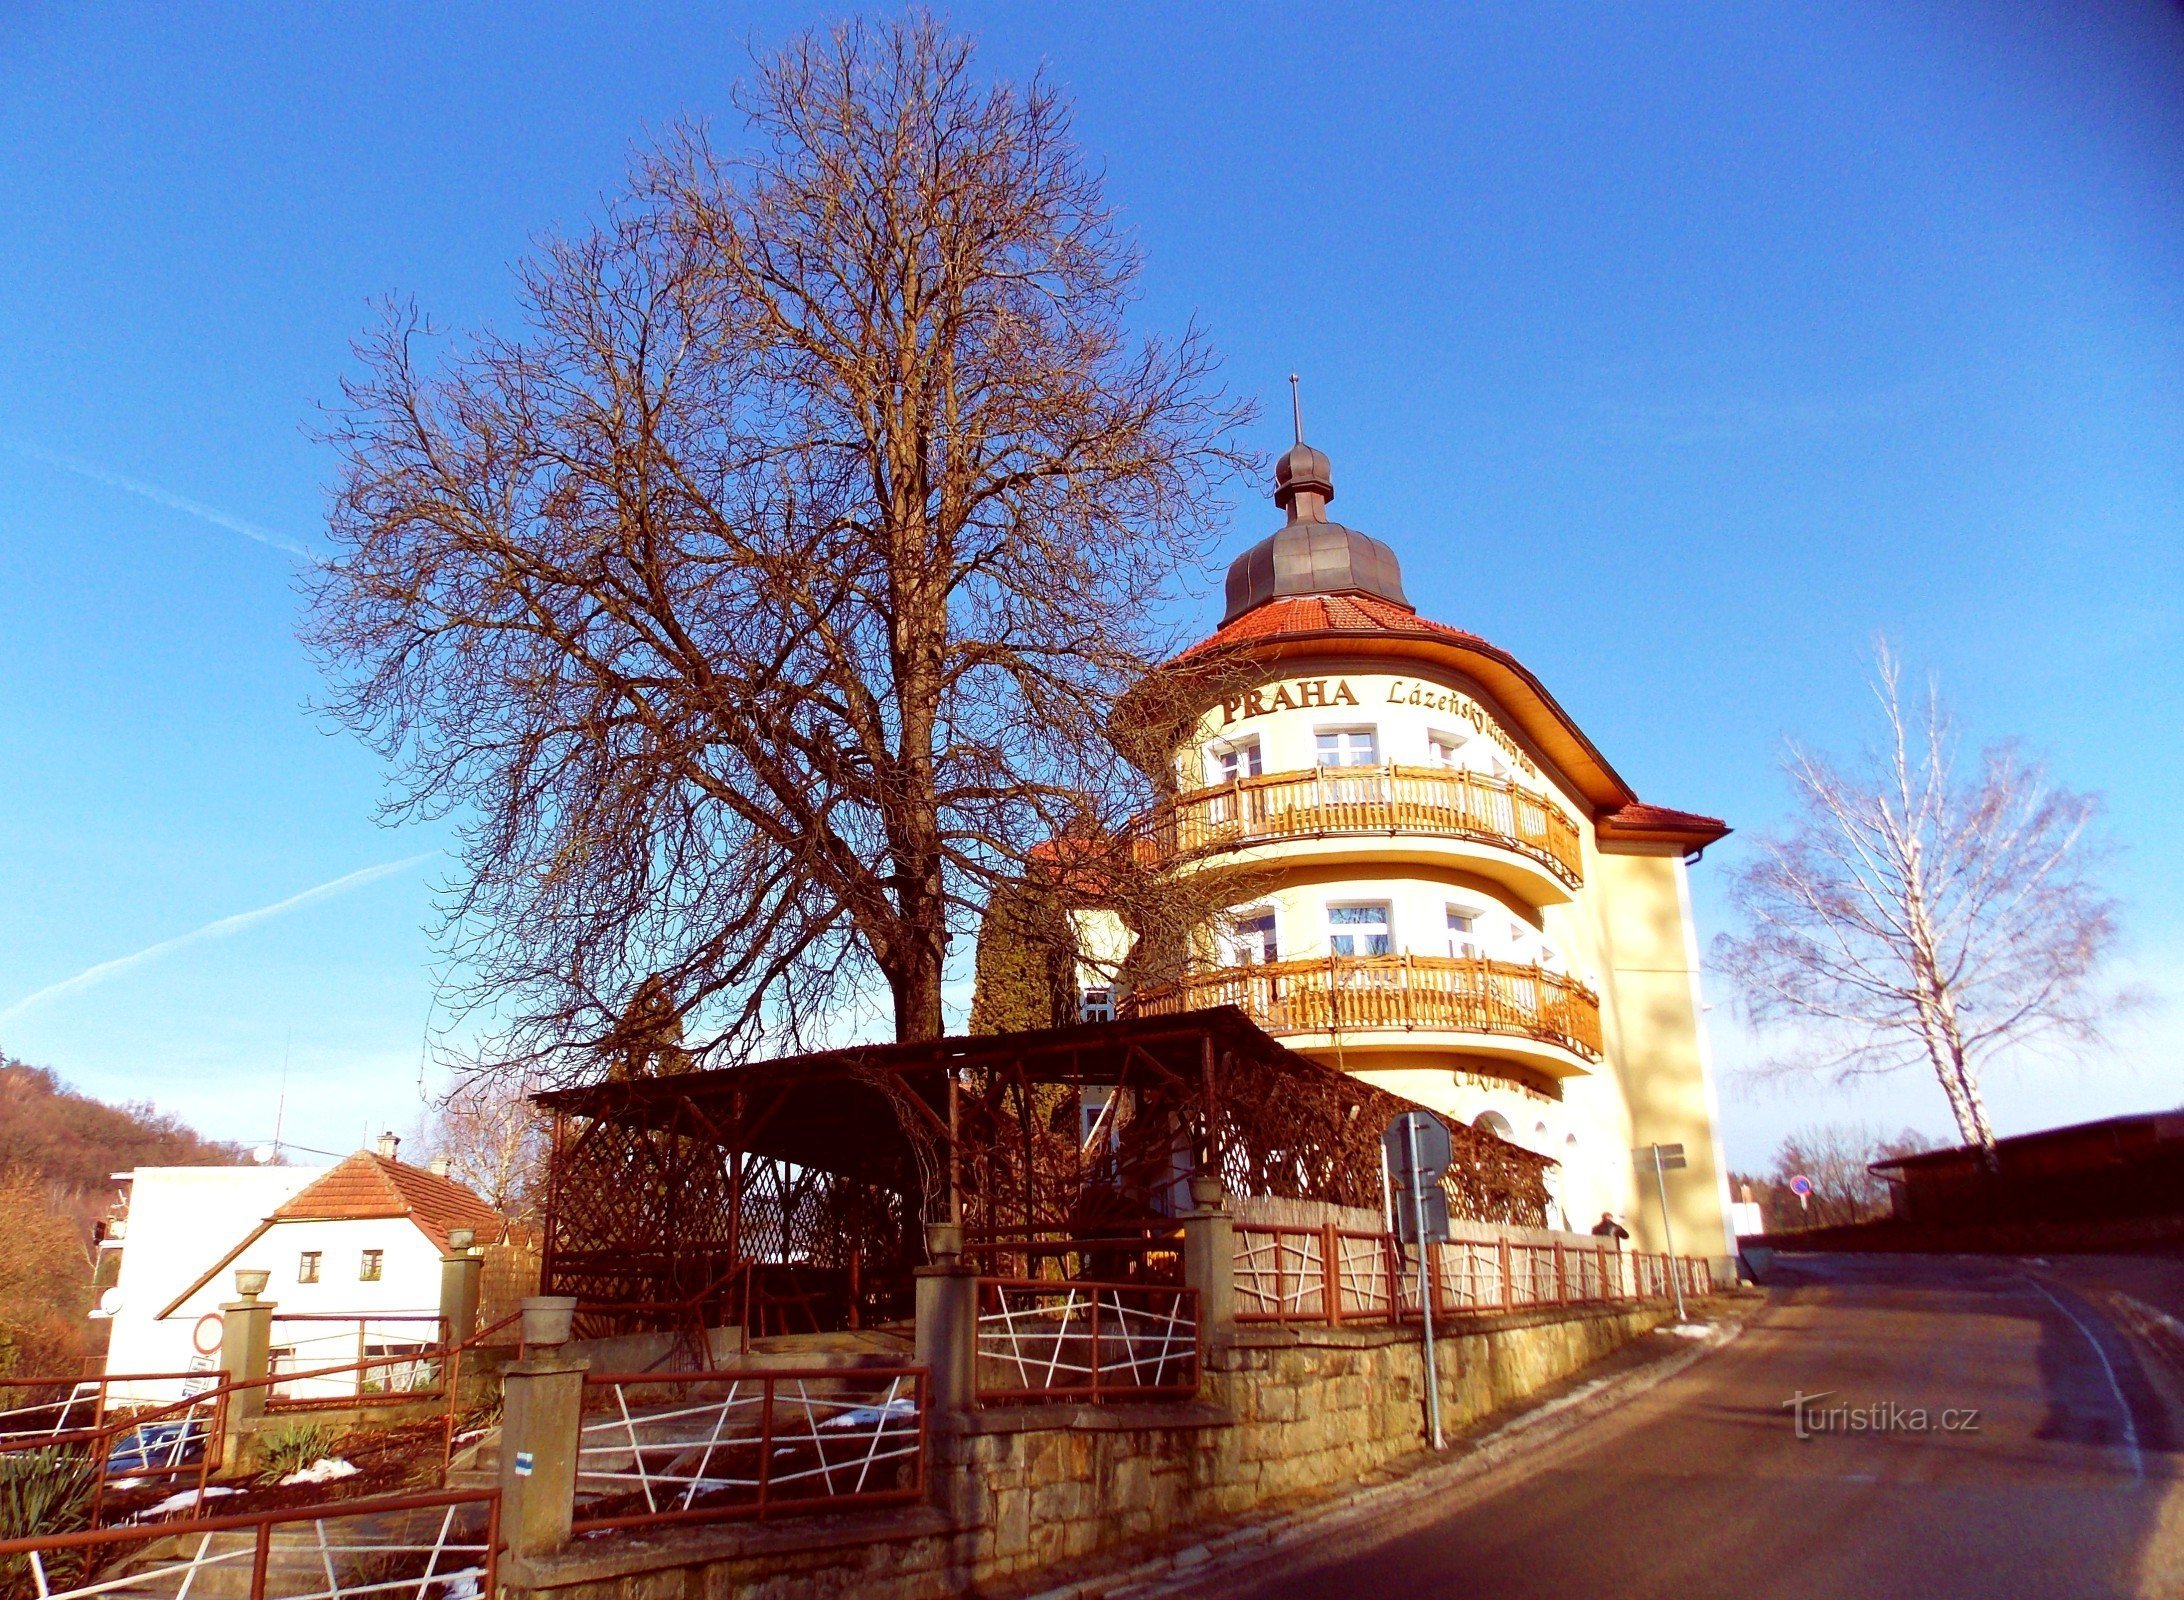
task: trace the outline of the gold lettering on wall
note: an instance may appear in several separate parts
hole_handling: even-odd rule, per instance
[[[1461,719],[1473,725],[1491,741],[1527,776],[1538,778],[1538,769],[1526,754],[1479,703],[1462,692],[1398,677],[1391,682],[1387,703],[1438,711]]]
[[[1224,727],[1238,721],[1284,711],[1359,705],[1358,697],[1346,680],[1315,679],[1288,682],[1227,697],[1222,701],[1222,723]]]

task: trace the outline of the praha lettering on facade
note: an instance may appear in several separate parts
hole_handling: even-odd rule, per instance
[[[1270,691],[1261,689],[1223,698],[1223,727],[1236,721],[1283,711],[1317,707],[1357,706],[1360,702],[1346,680],[1335,679],[1331,692],[1327,678],[1278,684]]]

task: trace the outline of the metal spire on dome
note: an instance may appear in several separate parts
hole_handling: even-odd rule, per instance
[[[1301,387],[1297,373],[1291,373],[1294,443],[1276,462],[1274,501],[1289,513],[1289,522],[1326,523],[1326,505],[1334,498],[1331,463],[1325,453],[1304,443],[1301,416]]]
[[[1293,444],[1275,463],[1274,501],[1289,514],[1284,528],[1248,549],[1232,563],[1227,576],[1224,625],[1253,609],[1280,597],[1302,595],[1365,594],[1409,608],[1396,557],[1386,544],[1328,520],[1326,508],[1334,494],[1331,463],[1325,453],[1303,442],[1300,377],[1291,373]]]

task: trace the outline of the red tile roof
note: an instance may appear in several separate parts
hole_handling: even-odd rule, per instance
[[[1404,633],[1424,635],[1492,649],[1480,636],[1419,616],[1414,609],[1380,597],[1362,594],[1294,596],[1276,599],[1247,612],[1174,659],[1181,663],[1222,648],[1295,634],[1309,634],[1330,631]]]
[[[1691,848],[1701,848],[1727,835],[1732,830],[1720,819],[1642,802],[1633,802],[1600,814],[1595,820],[1596,830],[1603,839],[1653,840],[1683,844]]]
[[[366,1151],[350,1156],[276,1209],[272,1220],[335,1220],[409,1217],[445,1252],[451,1228],[471,1227],[480,1243],[498,1241],[507,1225],[501,1215],[468,1188],[426,1170]]]

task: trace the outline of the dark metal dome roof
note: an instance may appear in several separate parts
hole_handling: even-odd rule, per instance
[[[1285,527],[1249,548],[1232,563],[1227,574],[1224,625],[1273,599],[1298,595],[1364,593],[1408,607],[1397,558],[1387,544],[1325,519],[1325,505],[1333,498],[1332,469],[1326,453],[1299,441],[1276,462],[1274,499],[1291,518]]]

